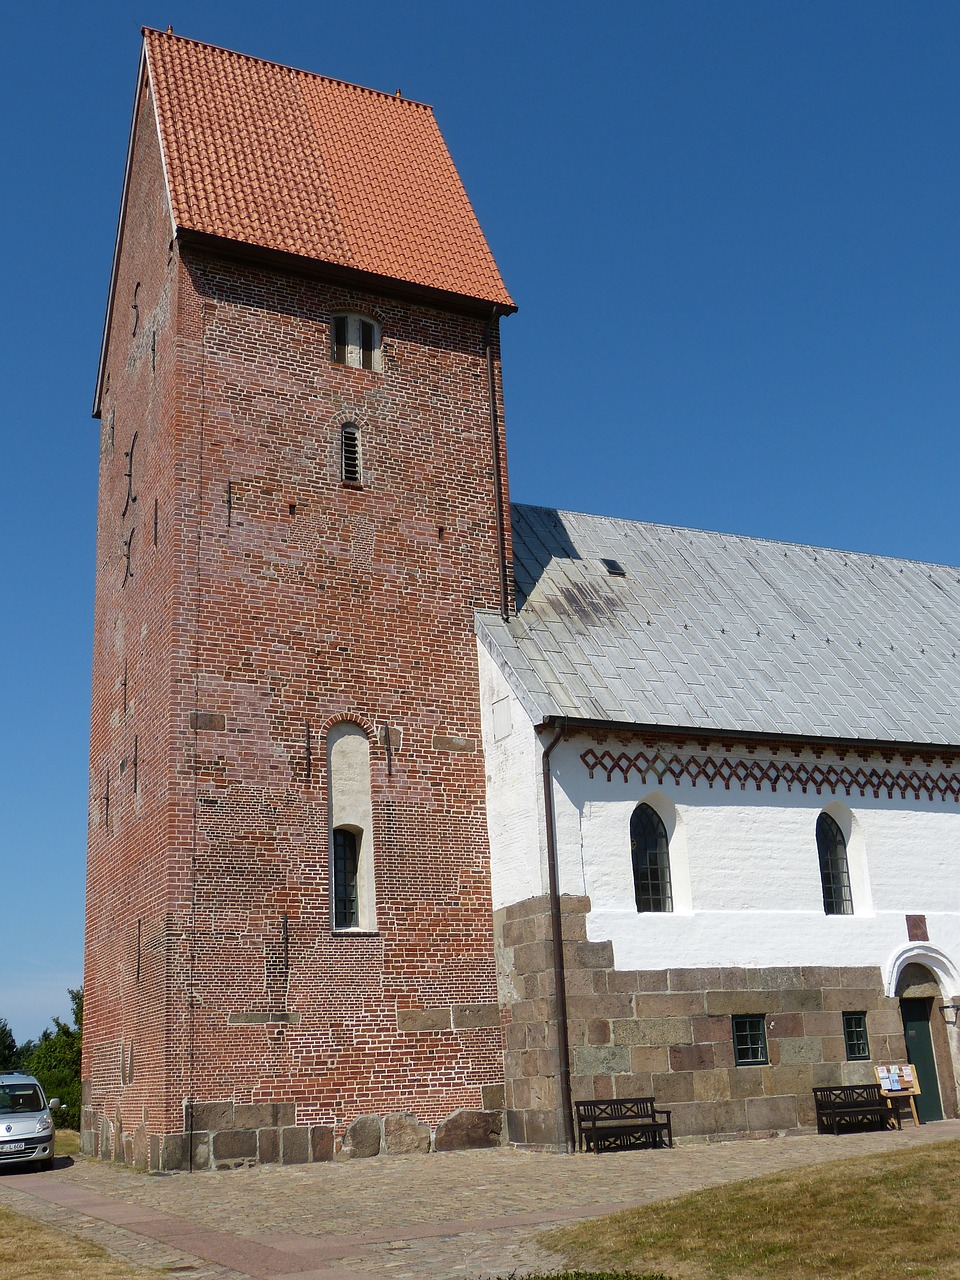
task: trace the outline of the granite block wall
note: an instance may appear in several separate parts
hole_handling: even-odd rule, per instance
[[[674,968],[644,971],[615,969],[612,943],[586,940],[587,898],[566,896],[561,899],[573,1100],[652,1095],[672,1111],[675,1136],[701,1139],[766,1135],[806,1128],[815,1124],[812,1088],[823,1085],[875,1082],[874,1063],[906,1060],[898,1000],[885,997],[879,967]],[[551,923],[548,898],[540,897],[500,909],[495,916],[501,995],[505,1020],[505,1101],[508,1137],[521,1145],[556,1146],[562,1142]],[[763,1015],[769,1062],[743,1067],[734,1062],[733,1015]],[[866,1061],[847,1061],[842,1013],[865,1012],[871,1057]]]

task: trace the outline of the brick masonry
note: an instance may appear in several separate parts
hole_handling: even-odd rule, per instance
[[[90,789],[84,1069],[84,1149],[135,1163],[183,1163],[185,1105],[192,1108],[195,1164],[309,1157],[342,1143],[357,1116],[411,1115],[434,1132],[458,1113],[482,1114],[503,1097],[502,1054],[494,964],[473,610],[499,607],[498,545],[485,339],[488,318],[468,309],[346,289],[317,277],[208,254],[172,240],[151,104],[146,90],[139,111],[108,334],[102,414]],[[360,725],[370,740],[376,929],[343,933],[331,929],[326,732],[344,719]],[[361,310],[383,326],[382,373],[350,368],[330,361],[330,315]],[[226,1099],[230,1108],[287,1108],[283,1124],[197,1124],[198,1111]],[[339,428],[347,420],[360,426],[364,484],[340,483]],[[495,386],[500,420],[499,348],[494,324]]]
[[[872,1068],[876,1062],[906,1060],[898,1000],[885,997],[879,968],[828,967],[673,969],[642,971],[615,969],[612,943],[587,940],[588,898],[563,896],[562,909],[572,1093],[574,1100],[652,1095],[672,1112],[674,1132],[679,1137],[719,1138],[789,1132],[815,1124],[812,1090],[815,1086],[876,1081]],[[562,1142],[551,923],[548,898],[540,897],[500,909],[495,916],[500,988],[505,1017],[505,1102],[509,1138],[522,1145],[551,1146]],[[732,1015],[765,1015],[769,1065],[736,1066],[733,1053]],[[842,1012],[866,1012],[871,1060],[846,1061]],[[944,1097],[947,1115],[955,1111],[955,1096]]]

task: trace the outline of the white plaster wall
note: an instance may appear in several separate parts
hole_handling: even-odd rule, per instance
[[[494,909],[544,894],[547,889],[541,771],[541,749],[531,721],[484,647],[478,644],[483,740],[486,776],[487,815],[491,852],[491,878]]]
[[[931,943],[960,967],[960,807],[954,801],[875,798],[768,788],[726,789],[688,782],[647,785],[631,772],[626,783],[618,773],[609,782],[599,770],[591,780],[579,754],[596,743],[586,738],[563,743],[556,751],[554,768],[561,892],[590,895],[589,938],[612,940],[619,968],[808,965],[887,965],[907,944],[905,913],[925,914]],[[672,913],[638,913],[635,906],[629,840],[630,815],[642,800],[654,805],[664,820],[670,840],[675,909]],[[827,808],[846,834],[855,909],[852,916],[824,915],[815,832],[817,815]]]

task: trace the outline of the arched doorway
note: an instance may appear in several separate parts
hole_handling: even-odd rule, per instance
[[[945,1027],[939,1011],[944,998],[935,976],[926,966],[915,962],[906,964],[899,975],[896,991],[899,1000],[907,1057],[914,1070],[921,1092],[916,1101],[917,1114],[922,1123],[944,1119],[944,1102],[951,1113],[956,1111],[955,1087],[950,1068],[950,1052]]]

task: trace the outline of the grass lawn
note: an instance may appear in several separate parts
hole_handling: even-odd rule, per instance
[[[550,1232],[540,1239],[575,1268],[617,1268],[641,1273],[662,1272],[672,1280],[752,1280],[756,1277],[796,1280],[901,1280],[911,1277],[960,1280],[960,1142],[952,1141],[911,1151],[847,1161],[716,1188]]]
[[[92,1243],[15,1213],[0,1204],[0,1280],[92,1280],[157,1280],[158,1272],[141,1268],[114,1258]],[[70,1130],[57,1130],[55,1141],[56,1156],[73,1156],[79,1150],[79,1134]],[[16,1175],[10,1173],[7,1185],[16,1188]]]
[[[159,1272],[141,1268],[114,1258],[95,1245],[14,1213],[0,1205],[0,1280],[90,1280],[157,1280]]]
[[[57,1129],[55,1135],[55,1157],[78,1155],[79,1150],[79,1132],[67,1129]]]

